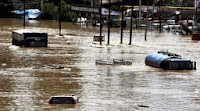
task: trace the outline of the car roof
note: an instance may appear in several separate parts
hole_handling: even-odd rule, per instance
[[[77,98],[79,97],[73,96],[52,96],[48,99],[57,98]]]

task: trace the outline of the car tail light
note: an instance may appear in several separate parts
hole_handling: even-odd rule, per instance
[[[75,99],[73,103],[76,104],[76,100]]]
[[[51,104],[51,100],[49,100],[49,104]]]

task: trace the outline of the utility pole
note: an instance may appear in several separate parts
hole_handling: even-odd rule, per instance
[[[94,1],[93,0],[91,0],[91,6],[93,8],[94,5]],[[91,13],[91,21],[92,21],[92,23],[93,23],[93,17],[94,17],[93,13]],[[93,24],[92,25],[93,25]]]
[[[153,0],[153,11],[151,24],[151,31],[152,29],[152,23],[154,19],[155,13],[154,15],[155,9],[155,0]]]
[[[109,46],[110,42],[110,30],[111,20],[110,22],[111,16],[110,18],[111,14],[110,16],[111,10],[111,0],[109,0],[109,14],[108,27],[108,43],[107,43]]]
[[[25,0],[24,1],[24,5],[23,3],[24,7],[24,18],[23,25],[25,30],[26,23],[25,25],[26,19],[26,11],[25,13],[26,7],[25,1],[26,2]]]
[[[161,15],[162,10],[161,12],[161,7],[163,4],[162,5],[162,0],[160,0],[159,3],[159,11],[160,9],[159,13],[160,11],[159,16],[159,30],[161,34],[162,28],[162,24],[161,17],[162,13]]]
[[[131,2],[131,20],[130,33],[130,40],[129,45],[133,44],[132,43],[132,29],[133,25],[132,27],[133,23],[131,22],[133,22],[132,18],[133,20],[133,0]]]
[[[100,45],[102,45],[102,0],[100,0],[100,11],[99,9],[100,17]]]
[[[147,36],[148,24],[148,16],[149,8],[148,10],[149,4],[149,0],[147,0],[147,6],[146,19],[146,23],[145,36],[145,42],[147,40]]]
[[[161,10],[160,10],[159,15],[159,31],[160,33],[162,29],[162,25],[161,27],[162,24],[161,21]],[[160,8],[160,7],[159,5],[159,10]]]
[[[139,29],[141,25],[140,26],[141,22],[140,19],[141,21],[141,1],[143,0],[139,0]]]
[[[59,0],[59,34],[61,37],[61,0]]]
[[[122,0],[122,13],[121,11],[122,16],[121,27],[121,40],[120,42],[122,45],[123,41],[123,32],[124,20],[124,12],[123,14],[124,10],[124,0]]]

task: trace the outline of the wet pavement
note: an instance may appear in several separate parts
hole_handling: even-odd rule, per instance
[[[98,27],[89,27],[74,25],[70,23],[63,22],[63,28],[62,33],[64,36],[58,36],[58,25],[57,21],[39,20],[31,20],[27,22],[28,29],[49,33],[49,48],[29,48],[12,46],[11,41],[12,30],[20,29],[23,28],[23,19],[0,19],[0,77],[0,109],[5,111],[16,110],[57,110],[62,111],[66,110],[73,111],[156,111],[196,111],[200,110],[200,75],[199,71],[200,63],[200,41],[192,41],[190,36],[183,36],[167,32],[159,33],[156,31],[148,31],[147,41],[144,41],[144,30],[133,30],[133,41],[132,45],[128,45],[129,41],[129,31],[127,28],[124,32],[124,37],[123,44],[120,44],[120,29],[112,29],[110,45],[108,46],[105,41],[101,47],[97,44],[92,44],[94,35],[98,35],[99,30]],[[197,62],[197,70],[181,71],[170,71],[146,66],[144,62],[145,58],[148,54],[156,52],[161,50],[167,50],[180,55],[184,58],[190,59]],[[73,95],[79,96],[79,103],[76,105],[49,105],[48,100],[50,96],[65,95]],[[111,60],[114,59],[123,59],[132,61],[132,65],[124,66],[115,66],[95,65],[95,60]],[[49,65],[62,66],[62,69],[54,69],[46,68],[47,69],[34,68],[37,67],[47,66]],[[107,42],[107,30],[105,27],[103,30]]]

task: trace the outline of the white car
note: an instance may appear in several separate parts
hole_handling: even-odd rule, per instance
[[[78,97],[77,97],[73,95],[71,96],[51,96],[49,100],[49,104],[77,104],[78,102]]]

